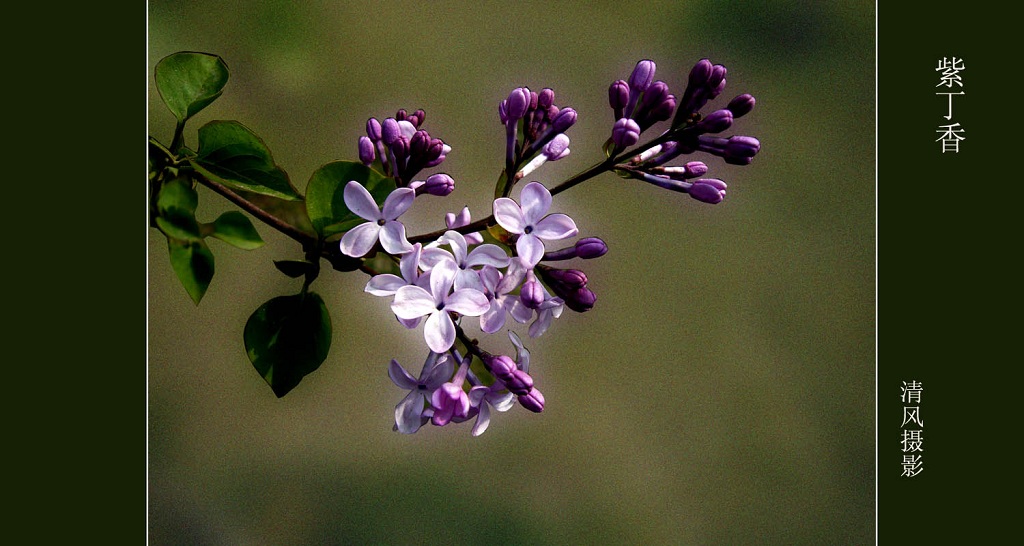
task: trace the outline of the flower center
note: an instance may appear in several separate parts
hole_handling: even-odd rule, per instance
[[[524,234],[530,234],[534,229],[535,228],[531,225],[527,225],[524,229]]]
[[[386,224],[386,220],[382,218],[378,220],[377,223],[379,226],[383,226]]]

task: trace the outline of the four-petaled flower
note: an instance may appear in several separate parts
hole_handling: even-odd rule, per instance
[[[520,197],[521,205],[509,198],[504,197],[496,199],[493,204],[494,216],[497,223],[508,232],[519,236],[516,242],[516,250],[525,267],[531,269],[539,263],[545,251],[543,240],[560,240],[576,235],[578,230],[574,222],[569,216],[560,213],[547,215],[553,199],[548,189],[538,182],[531,182],[522,189]]]
[[[413,248],[407,240],[404,225],[397,221],[398,217],[410,208],[415,196],[415,190],[408,188],[397,188],[388,195],[382,208],[379,208],[368,190],[356,181],[351,181],[344,187],[344,201],[349,210],[368,221],[358,225],[347,231],[340,241],[340,252],[353,257],[361,257],[367,254],[379,240],[385,251],[391,254],[404,254]]]
[[[455,339],[455,327],[449,312],[454,312],[468,316],[478,316],[488,310],[489,304],[486,296],[478,290],[467,288],[451,291],[455,276],[458,269],[454,261],[444,260],[434,266],[430,274],[429,291],[418,286],[408,285],[398,289],[391,307],[397,318],[409,320],[424,316],[428,317],[424,325],[424,337],[429,349],[441,354],[451,348]]]
[[[424,364],[418,379],[413,378],[396,360],[392,359],[388,371],[390,379],[399,387],[410,391],[395,408],[395,424],[398,431],[407,434],[415,433],[425,421],[424,416],[425,405],[431,402],[432,394],[451,378],[455,368],[454,363],[448,355],[431,352]]]
[[[435,247],[423,250],[420,262],[424,269],[431,269],[438,263],[442,261],[453,261],[459,267],[454,282],[455,289],[472,288],[482,292],[483,288],[478,274],[474,267],[489,266],[500,268],[508,266],[510,259],[503,249],[493,244],[482,244],[469,251],[466,238],[457,231],[449,230],[438,240],[438,244],[447,244],[453,249],[451,253],[443,249]]]

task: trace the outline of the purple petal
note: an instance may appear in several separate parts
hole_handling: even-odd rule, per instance
[[[408,434],[415,433],[420,427],[422,422],[421,419],[424,406],[424,399],[422,394],[415,389],[405,396],[395,409],[395,419],[398,431],[404,434]]]
[[[525,223],[528,225],[534,224],[546,215],[550,208],[552,201],[551,195],[547,188],[538,182],[531,182],[522,189],[520,197],[521,208]]]
[[[434,365],[429,371],[426,376],[422,378],[423,383],[431,390],[439,388],[444,383],[451,379],[455,369],[455,365],[453,359],[446,354],[440,356]]]
[[[354,257],[361,257],[367,254],[373,247],[377,243],[380,231],[380,226],[375,222],[366,222],[352,228],[344,234],[339,244],[340,249],[343,254]]]
[[[380,209],[367,189],[355,181],[351,181],[345,186],[343,194],[346,207],[352,212],[360,217],[371,221],[375,221],[381,218],[381,213]]]
[[[477,247],[466,257],[465,262],[467,267],[471,267],[481,265],[488,265],[499,268],[505,267],[509,265],[510,259],[508,255],[498,246],[491,244],[485,244]]]
[[[493,204],[494,217],[497,223],[502,227],[511,233],[522,234],[527,224],[526,224],[522,210],[516,202],[508,198],[503,197],[495,200]]]
[[[447,312],[433,312],[425,322],[424,329],[424,338],[429,348],[433,351],[438,353],[442,353],[448,350],[454,344],[455,336],[455,328],[453,323]]]
[[[404,225],[397,221],[392,220],[385,223],[379,234],[379,239],[384,250],[393,255],[400,255],[411,251],[413,248],[406,238],[406,231]]]
[[[451,310],[467,316],[478,316],[487,311],[490,306],[489,300],[484,294],[476,290],[467,288],[458,290],[447,296],[445,303],[445,310]]]
[[[452,249],[452,254],[455,258],[456,264],[461,264],[466,260],[467,254],[467,245],[466,240],[462,234],[456,231],[450,230],[444,234],[442,238],[449,244]]]
[[[388,372],[390,378],[397,386],[405,390],[411,390],[416,388],[419,382],[407,372],[396,360],[392,359],[390,362]]]
[[[398,277],[392,274],[380,274],[371,278],[366,285],[364,291],[376,296],[389,296],[394,294],[398,289],[407,284],[406,280]]]
[[[480,316],[480,327],[483,332],[488,333],[495,333],[503,327],[506,321],[507,314],[502,303],[498,300],[492,300],[489,309]]]
[[[413,202],[415,195],[415,190],[411,188],[402,187],[404,188],[398,188],[390,193],[386,199],[381,214],[385,220],[394,220],[410,208]]]
[[[525,267],[531,269],[538,264],[543,256],[545,249],[542,241],[533,234],[525,235],[520,236],[516,244],[517,252]]]
[[[442,261],[448,261],[454,263],[454,258],[450,252],[444,249],[438,247],[424,248],[420,258],[420,265],[426,270],[430,270]]]
[[[422,247],[421,243],[414,243],[410,251],[402,256],[400,263],[400,269],[403,278],[407,283],[411,284],[415,283],[419,276],[418,270]]]
[[[453,285],[454,290],[469,289],[475,290],[483,293],[486,289],[480,278],[479,274],[476,270],[468,269],[460,269],[456,274]]]
[[[397,317],[395,318],[401,325],[407,329],[415,329],[419,324],[422,317],[418,317],[413,319],[404,319]]]
[[[395,294],[395,298],[390,307],[397,317],[408,320],[421,317],[428,314],[435,313],[437,304],[434,301],[430,293],[424,289],[417,286],[407,285],[397,290]]]
[[[528,373],[529,372],[530,358],[530,351],[525,347],[517,334],[513,331],[509,331],[509,337],[517,351],[517,355],[516,359],[517,365],[521,370]]]
[[[484,265],[478,272],[481,283],[484,287],[484,291],[493,294],[497,294],[497,287],[501,280],[502,279],[501,274],[495,267]]]

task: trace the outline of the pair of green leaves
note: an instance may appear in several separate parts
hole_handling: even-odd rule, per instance
[[[239,212],[227,212],[210,224],[200,223],[195,216],[198,197],[194,187],[199,178],[230,188],[270,214],[317,238],[321,244],[364,221],[348,209],[344,202],[344,186],[353,179],[366,187],[379,205],[395,187],[395,181],[359,163],[343,161],[328,162],[310,177],[305,198],[292,186],[286,172],[275,163],[269,149],[257,135],[237,121],[211,121],[198,130],[198,151],[185,147],[181,133],[187,121],[221,96],[228,79],[228,68],[220,56],[195,52],[179,52],[162,59],[155,68],[155,80],[161,97],[178,122],[170,149],[151,139],[151,163],[159,173],[151,173],[156,206],[154,223],[167,238],[172,268],[194,302],[198,304],[210,285],[214,272],[214,258],[204,238],[212,236],[242,249],[255,249],[264,243],[247,217]],[[320,270],[317,263],[283,260],[274,264],[291,277],[306,276],[306,283],[299,294],[276,297],[264,303],[248,318],[243,336],[247,354],[253,365],[279,398],[283,396],[325,361],[331,342],[331,319],[321,297],[305,288]]]

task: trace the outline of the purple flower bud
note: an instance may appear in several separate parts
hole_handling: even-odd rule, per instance
[[[396,139],[401,136],[401,132],[400,127],[396,119],[388,117],[383,121],[381,128],[381,139],[384,144],[388,146],[392,146]]]
[[[725,80],[727,70],[725,66],[718,64],[720,65],[714,65],[705,85],[710,90],[719,90]]]
[[[686,170],[689,178],[697,177],[702,176],[708,172],[708,167],[705,163],[698,161],[693,161],[685,164],[684,167]]]
[[[507,110],[507,100],[502,100],[499,104],[498,108],[499,118],[502,125],[506,125],[508,121]]]
[[[590,310],[594,305],[596,301],[596,296],[589,288],[583,287],[562,296],[566,305],[572,310],[578,312],[584,312]]]
[[[650,60],[642,60],[638,62],[630,76],[629,81],[629,86],[632,91],[637,92],[643,92],[650,86],[654,79],[655,71],[655,63]]]
[[[408,157],[410,149],[410,141],[404,136],[400,135],[389,145],[397,160],[401,163],[403,159]]]
[[[617,148],[625,148],[634,145],[639,141],[640,133],[640,127],[634,120],[627,118],[620,118],[613,126],[611,139]]]
[[[543,288],[531,273],[527,275],[528,280],[524,282],[520,290],[520,300],[523,305],[530,309],[537,309],[546,300]]]
[[[569,137],[563,133],[559,133],[543,148],[542,153],[548,160],[553,161],[563,158],[570,153],[569,147],[570,141]]]
[[[470,403],[467,395],[462,386],[452,382],[447,382],[432,393],[431,401],[434,411],[431,421],[435,426],[443,426],[455,419],[462,419],[468,416],[470,408]]]
[[[365,165],[369,166],[374,162],[375,158],[374,144],[369,137],[361,136],[358,143],[358,153],[360,161]]]
[[[752,111],[755,105],[755,98],[749,94],[741,94],[731,100],[727,106],[727,109],[731,111],[734,118],[738,118]]]
[[[711,204],[717,204],[724,200],[726,192],[726,185],[723,181],[716,179],[700,179],[695,181],[688,192],[691,197],[699,201]]]
[[[425,121],[426,116],[425,111],[421,109],[417,109],[413,115],[415,117],[415,121],[411,120],[417,128],[422,125]]]
[[[416,189],[417,196],[425,193],[436,196],[446,196],[452,193],[455,185],[454,181],[449,175],[442,173],[438,173],[428,177],[423,185]]]
[[[508,96],[506,104],[506,116],[508,122],[517,121],[525,115],[531,101],[531,97],[529,89],[524,87],[517,87]]]
[[[513,369],[507,378],[502,378],[502,381],[510,392],[517,395],[528,395],[533,387],[534,383],[532,377],[527,373],[519,369]]]
[[[628,103],[629,97],[629,84],[623,80],[617,80],[610,85],[609,90],[609,104],[616,114],[616,119],[623,117],[622,112]]]
[[[410,154],[416,156],[425,156],[426,153],[431,144],[431,139],[428,133],[422,130],[417,130],[412,136],[410,140]]]
[[[573,269],[565,269],[543,268],[539,270],[546,282],[558,293],[575,291],[586,286],[588,282],[588,279],[584,272]]]
[[[502,380],[502,381],[511,380],[513,372],[517,370],[517,365],[510,357],[503,355],[499,355],[497,356],[493,356],[486,361],[491,372],[495,377]]]
[[[552,118],[550,129],[553,133],[563,133],[575,124],[577,120],[577,112],[572,108],[567,107],[558,111],[558,113]]]
[[[533,412],[539,413],[543,411],[545,401],[541,392],[537,389],[533,387],[527,395],[519,395],[517,398],[520,404],[526,409]]]
[[[749,164],[754,156],[760,151],[760,144],[757,138],[742,136],[731,136],[725,146],[723,158],[725,159],[726,163],[742,165]]]
[[[578,257],[585,259],[592,259],[602,256],[607,252],[608,248],[604,241],[596,237],[582,238],[576,243],[575,248]]]
[[[374,142],[380,141],[382,137],[381,132],[382,130],[380,122],[375,118],[370,117],[366,124],[366,129],[367,135],[370,140]]]
[[[403,108],[401,109],[400,109],[396,112],[395,119],[399,121],[404,121],[408,119],[408,111]]]
[[[553,90],[549,88],[544,88],[538,95],[537,108],[545,110],[552,105],[554,100],[554,94]]]
[[[529,102],[528,106],[527,111],[534,111],[538,109],[538,105],[539,97],[536,92],[531,91],[527,88],[529,95]]]
[[[707,58],[699,60],[690,71],[688,79],[688,86],[692,88],[699,88],[705,86],[713,70],[713,65]]]
[[[710,113],[696,125],[697,130],[706,133],[718,133],[726,130],[732,125],[733,119],[733,113],[728,109],[721,109]]]

